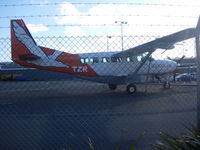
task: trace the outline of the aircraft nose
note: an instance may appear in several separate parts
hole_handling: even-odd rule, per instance
[[[155,69],[154,67],[155,71],[155,72],[162,73],[169,73],[174,71],[174,69],[175,71],[177,67],[177,63],[175,61],[169,60],[156,60],[154,64],[155,64]],[[152,66],[154,66],[153,64]]]

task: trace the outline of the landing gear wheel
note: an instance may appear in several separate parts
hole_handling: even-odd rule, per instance
[[[169,82],[167,80],[165,83],[164,81],[163,88],[166,89],[170,89],[170,85],[171,86]]]
[[[126,89],[126,90],[129,94],[133,94],[136,93],[137,90],[135,85],[133,84],[129,84]]]
[[[114,84],[110,84],[108,85],[110,90],[115,90],[117,87],[118,86]]]

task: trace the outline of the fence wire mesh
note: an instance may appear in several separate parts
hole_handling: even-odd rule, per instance
[[[142,68],[148,75],[143,75],[133,80],[127,80],[136,83],[137,91],[133,96],[126,93],[127,83],[117,86],[117,90],[110,90],[108,84],[89,81],[74,75],[79,71],[75,69],[75,73],[57,72],[23,67],[12,62],[11,57],[11,44],[10,39],[0,39],[0,60],[1,64],[0,77],[0,98],[1,102],[0,109],[0,149],[56,149],[60,150],[69,149],[113,149],[122,148],[126,149],[132,144],[141,149],[151,149],[150,143],[154,142],[157,137],[156,133],[160,131],[165,131],[173,135],[177,135],[185,130],[185,127],[191,124],[196,125],[196,104],[197,100],[196,81],[197,77],[196,70],[196,56],[195,52],[194,39],[187,40],[176,44],[174,49],[165,51],[159,49],[154,52]],[[123,37],[123,42],[120,36],[89,36],[87,37],[38,37],[34,38],[37,44],[49,48],[63,51],[69,53],[77,54],[80,58],[80,64],[88,64],[94,68],[96,64],[100,64],[98,72],[103,73],[102,76],[107,75],[114,76],[113,72],[122,77],[129,74],[123,74],[123,72],[130,73],[134,72],[132,65],[139,66],[147,54],[145,53],[131,57],[126,57],[126,61],[119,58],[112,58],[105,52],[113,52],[125,50],[147,42],[159,37],[151,36],[127,36]],[[172,71],[167,77],[154,75],[150,74],[149,70],[152,62],[158,59],[176,61],[178,65],[176,70]],[[171,88],[166,90],[162,85],[166,80],[171,82]],[[167,64],[160,64],[156,68],[158,72],[162,72]],[[41,64],[49,63],[48,60],[42,60]],[[72,58],[68,57],[69,61],[74,61]],[[84,53],[94,53],[90,55],[88,55]]]

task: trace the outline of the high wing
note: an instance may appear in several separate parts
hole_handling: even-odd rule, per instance
[[[138,46],[120,52],[116,54],[114,54],[114,56],[119,57],[124,57],[136,55],[146,52],[150,52],[151,53],[157,49],[159,48],[164,49],[170,49],[174,48],[174,44],[178,42],[182,41],[195,37],[196,33],[196,28],[190,28],[183,30],[160,38],[154,40]]]

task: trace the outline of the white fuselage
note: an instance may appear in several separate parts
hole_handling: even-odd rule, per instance
[[[139,67],[143,60],[146,55],[145,54],[141,54],[141,55],[123,58],[117,57],[112,57],[116,52],[99,52],[97,53],[88,53],[78,54],[83,62],[84,63],[86,63],[92,67],[92,68],[98,75],[103,76],[127,76],[134,73],[138,67]],[[147,60],[141,68],[139,69],[138,74],[164,74],[172,72],[176,69],[177,65],[177,63],[173,61],[169,60],[155,60],[151,59],[151,61]]]

